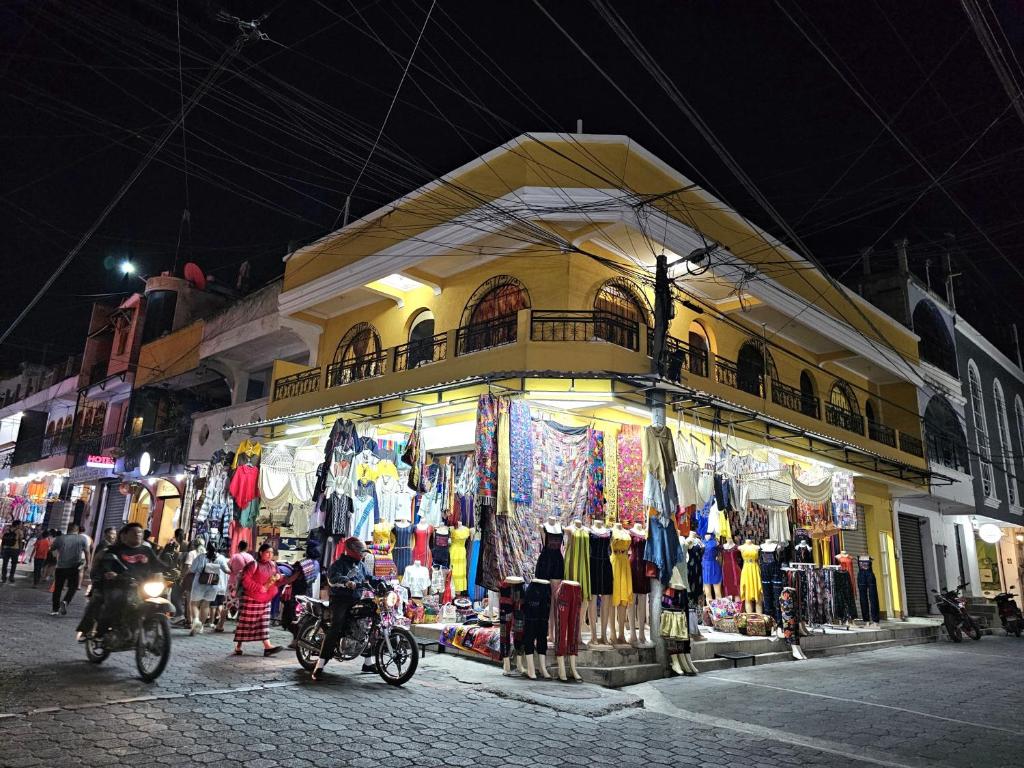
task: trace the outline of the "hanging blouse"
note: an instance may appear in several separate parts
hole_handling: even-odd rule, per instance
[[[302,502],[312,501],[316,481],[317,469],[322,457],[322,451],[315,445],[298,447],[294,454],[294,461],[291,479],[291,490],[295,501]],[[260,470],[267,463],[265,458]]]
[[[271,512],[284,508],[292,501],[291,480],[294,467],[294,458],[290,449],[283,445],[274,445],[263,459],[259,473],[259,491],[265,505]]]

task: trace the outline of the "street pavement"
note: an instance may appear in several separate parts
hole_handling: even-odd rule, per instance
[[[49,617],[49,594],[20,583],[0,588],[0,768],[127,765],[312,766],[535,766],[553,765],[786,767],[791,766],[1006,766],[1019,764],[1024,745],[1020,723],[1023,640],[991,636],[971,645],[934,644],[665,680],[613,692],[593,686],[502,677],[497,667],[430,652],[413,680],[402,689],[390,688],[375,675],[359,675],[358,662],[330,665],[327,680],[313,684],[288,652],[265,659],[254,643],[244,657],[231,656],[231,634],[207,634],[193,638],[176,629],[170,665],[155,685],[138,681],[131,653],[115,654],[100,667],[88,663],[72,632],[83,605],[79,596],[67,617]],[[275,630],[274,641],[287,642],[287,635]]]

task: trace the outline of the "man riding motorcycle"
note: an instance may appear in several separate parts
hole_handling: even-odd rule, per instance
[[[165,566],[159,559],[151,546],[143,541],[143,527],[137,523],[129,523],[122,528],[117,543],[106,549],[97,570],[104,586],[97,596],[103,602],[99,610],[98,630],[101,634],[109,627],[116,627],[121,624],[125,611],[138,597],[131,585],[132,580],[139,583],[146,581],[151,575],[162,574]]]
[[[342,555],[333,562],[328,571],[327,577],[330,590],[331,625],[324,638],[316,668],[312,673],[312,680],[318,680],[327,661],[333,657],[346,630],[349,610],[356,601],[356,588],[370,581],[371,575],[363,561],[366,550],[364,542],[356,537],[349,537],[345,542]]]

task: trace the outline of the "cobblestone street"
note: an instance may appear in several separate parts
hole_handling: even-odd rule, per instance
[[[49,617],[48,593],[21,584],[0,586],[0,623],[5,641],[0,650],[0,767],[136,765],[138,752],[153,765],[337,766],[586,765],[638,766],[723,765],[766,766],[1005,766],[1015,764],[1024,747],[1019,721],[1024,641],[996,636],[958,647],[945,642],[820,660],[704,674],[698,679],[670,679],[617,692],[590,686],[503,679],[494,667],[430,653],[410,685],[392,689],[374,675],[360,675],[356,664],[332,665],[327,680],[311,684],[288,652],[267,660],[254,649],[242,657],[232,657],[230,634],[191,637],[176,629],[171,664],[155,685],[138,681],[131,654],[117,654],[100,666],[90,665],[72,635],[83,604],[80,596],[67,617]]]

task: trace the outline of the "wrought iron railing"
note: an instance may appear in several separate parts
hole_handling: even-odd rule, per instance
[[[67,428],[59,432],[44,437],[40,453],[40,458],[46,458],[51,456],[65,454],[69,450],[72,428]]]
[[[895,448],[897,444],[896,433],[894,429],[879,422],[867,419],[868,429],[868,434],[870,439]]]
[[[905,452],[920,457],[924,457],[923,445],[921,440],[911,435],[900,432],[899,439],[900,449]]]
[[[929,460],[948,468],[969,474],[969,466],[961,459],[966,459],[966,445],[962,443],[958,445],[956,441],[947,436],[926,431],[926,439],[927,453]]]
[[[274,384],[273,397],[275,401],[298,396],[318,391],[320,387],[320,377],[321,371],[320,366],[275,380]]]
[[[764,378],[761,373],[741,370],[733,362],[718,358],[715,367],[715,381],[759,397],[764,397]]]
[[[456,337],[456,355],[462,355],[514,343],[517,341],[518,321],[518,316],[514,314],[482,323],[457,328]]]
[[[821,418],[819,397],[805,393],[798,389],[785,384],[775,378],[771,380],[771,390],[772,402],[785,408],[817,419]]]
[[[857,413],[845,409],[832,403],[827,403],[825,407],[825,414],[827,423],[855,433],[864,434],[864,417]]]
[[[104,434],[101,439],[100,444],[101,453],[120,446],[121,440],[121,434],[118,430],[118,432]]]
[[[346,385],[354,382],[378,377],[383,375],[385,371],[385,352],[378,352],[354,358],[350,360],[334,363],[328,366],[326,376],[326,387],[331,388]]]
[[[412,342],[394,348],[393,371],[410,370],[425,365],[445,360],[447,356],[447,333],[440,333],[431,337]]]
[[[706,350],[691,347],[688,343],[671,336],[667,336],[665,350],[665,372],[666,378],[677,383],[682,381],[684,373],[704,377],[708,376],[708,356]],[[648,351],[651,352],[652,347],[649,343]]]
[[[531,314],[531,341],[596,341],[603,340],[634,351],[639,351],[639,323],[611,313],[592,310],[534,310]]]

